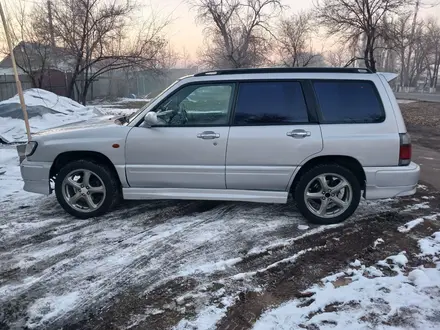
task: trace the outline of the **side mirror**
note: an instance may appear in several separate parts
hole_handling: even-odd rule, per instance
[[[156,112],[151,111],[147,113],[144,118],[144,122],[145,126],[150,127],[154,126],[159,124],[159,123]]]

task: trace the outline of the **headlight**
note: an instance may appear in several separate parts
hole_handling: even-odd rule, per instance
[[[25,156],[28,157],[32,155],[35,151],[38,145],[39,144],[35,141],[29,141],[27,145],[25,151]]]

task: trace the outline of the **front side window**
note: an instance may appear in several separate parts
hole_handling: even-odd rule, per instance
[[[299,82],[283,81],[269,81],[267,82],[248,82],[240,83],[237,102],[235,109],[234,125],[241,126],[264,125],[285,125],[303,123],[308,123],[308,112],[301,85]]]
[[[156,110],[157,116],[162,126],[220,126],[227,125],[229,120],[229,111],[233,94],[234,84],[230,83],[224,83],[220,84],[194,84],[183,87],[160,104]]]
[[[178,83],[181,79],[179,79],[175,81],[161,92],[156,96],[152,99],[148,101],[145,102],[147,103],[138,110],[129,116],[125,118],[126,120],[125,126],[132,122],[139,117],[140,113],[141,115],[145,109],[152,103],[157,99],[159,98]]]
[[[322,123],[375,123],[384,121],[385,117],[385,113],[380,99],[375,86],[372,82],[355,80],[351,81],[344,81],[317,81],[313,82],[314,87],[321,112],[322,119],[321,120]]]

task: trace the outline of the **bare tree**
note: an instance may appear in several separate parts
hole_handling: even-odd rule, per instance
[[[362,43],[363,55],[365,66],[373,71],[376,71],[376,63],[375,54],[376,44],[381,32],[381,27],[386,16],[397,12],[409,4],[409,0],[318,0],[316,7],[317,21],[327,28],[327,32],[329,36],[337,35],[341,38],[343,42],[358,40]]]
[[[33,87],[41,88],[43,84],[43,80],[50,69],[56,66],[53,59],[57,57],[52,55],[57,50],[50,48],[50,40],[45,36],[41,36],[35,33],[32,24],[32,16],[26,9],[24,1],[20,0],[14,3],[16,6],[12,9],[8,24],[12,27],[10,29],[12,42],[17,46],[14,49],[14,53],[17,67],[21,69],[30,79]],[[4,41],[2,50],[5,55],[9,55],[9,49]]]
[[[213,68],[238,68],[256,66],[260,65],[266,60],[268,48],[268,41],[270,37],[270,23],[282,7],[281,0],[188,0],[197,11],[197,18],[199,22],[205,26],[204,30],[206,37],[204,48],[200,54],[201,60],[204,65]]]
[[[427,62],[427,71],[430,82],[430,91],[435,92],[437,87],[439,71],[440,71],[440,25],[438,21],[431,17],[426,24],[426,42],[429,48],[428,54],[426,58]]]
[[[397,17],[394,21],[387,23],[383,30],[383,35],[388,47],[397,53],[399,61],[400,83],[401,88],[415,86],[420,77],[427,69],[429,65],[428,56],[432,46],[435,44],[435,36],[428,38],[426,25],[424,21],[416,18],[418,16],[413,13],[407,13]],[[433,33],[436,33],[434,28]]]
[[[314,29],[313,18],[312,12],[300,12],[279,21],[276,38],[277,44],[277,54],[283,64],[288,67],[305,67],[313,64],[315,59],[320,56],[315,53],[312,47],[311,41]]]
[[[186,68],[192,65],[192,60],[191,56],[188,51],[186,47],[183,47],[181,52],[179,56],[180,61],[183,67]]]
[[[409,46],[415,44],[415,36],[412,32],[412,13],[407,13],[398,16],[395,20],[386,23],[383,28],[383,34],[389,48],[394,50],[398,54],[400,66],[399,73],[400,71],[400,83],[402,87],[409,85],[409,76],[411,56],[412,56],[409,51]]]
[[[44,5],[35,11],[35,29],[41,35],[49,35],[53,28],[55,42],[66,50],[66,57],[71,64],[72,73],[68,88],[68,95],[73,98],[75,90],[80,94],[81,101],[85,104],[90,86],[98,77],[108,72],[133,67],[145,69],[154,69],[160,67],[161,63],[160,58],[167,46],[167,42],[162,36],[162,31],[169,21],[160,21],[153,17],[144,22],[134,21],[135,5],[131,0],[118,1],[114,0],[59,0],[52,5],[52,27],[49,23],[47,9]]]
[[[329,51],[326,52],[325,57],[326,62],[332,67],[342,67],[346,65],[351,59],[353,57],[349,50],[344,46],[339,46],[337,49]]]

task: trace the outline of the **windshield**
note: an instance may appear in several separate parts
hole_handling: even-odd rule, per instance
[[[182,79],[178,79],[166,88],[155,97],[148,102],[142,107],[138,110],[132,114],[127,118],[127,124],[128,124],[135,120],[151,103],[155,101],[170,89],[180,81]]]

